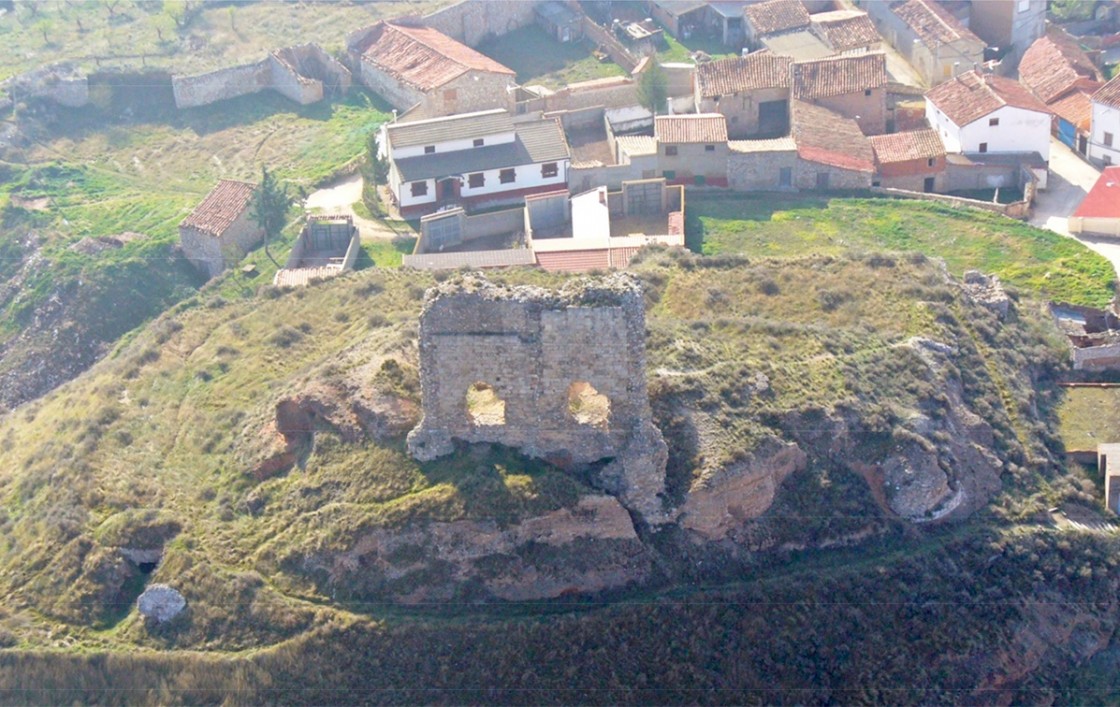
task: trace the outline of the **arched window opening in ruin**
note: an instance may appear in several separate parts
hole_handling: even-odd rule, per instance
[[[569,386],[568,397],[568,411],[577,423],[607,429],[610,415],[610,400],[604,395],[600,393],[589,383],[585,381],[576,381]]]
[[[491,385],[481,382],[476,382],[468,388],[466,396],[467,410],[473,425],[478,426],[496,426],[505,424],[505,401],[501,399]]]

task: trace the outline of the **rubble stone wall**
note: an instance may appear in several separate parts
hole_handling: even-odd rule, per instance
[[[423,23],[473,48],[489,38],[500,36],[535,22],[535,7],[537,3],[523,0],[463,0],[458,3],[423,17]]]
[[[653,523],[663,518],[661,503],[667,448],[652,419],[646,388],[644,305],[638,280],[622,273],[599,279],[584,279],[571,282],[558,292],[532,287],[500,287],[477,275],[441,284],[428,291],[420,323],[421,384],[424,418],[408,437],[409,451],[421,461],[454,452],[454,441],[497,443],[520,449],[523,453],[571,468],[603,461],[610,462],[600,475],[600,485]],[[570,410],[569,397],[572,385],[588,384],[610,401],[607,424],[581,424]],[[486,384],[504,403],[504,424],[474,424],[468,408],[467,390],[477,383]]]

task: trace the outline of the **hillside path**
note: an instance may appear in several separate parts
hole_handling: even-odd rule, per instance
[[[360,172],[344,177],[310,194],[304,202],[304,208],[326,214],[343,214],[352,216],[362,240],[385,240],[393,238],[397,233],[391,228],[382,223],[359,216],[353,209],[353,204],[362,199],[363,179]]]

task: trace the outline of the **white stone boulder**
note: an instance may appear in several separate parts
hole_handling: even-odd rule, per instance
[[[138,611],[146,618],[161,624],[171,620],[181,613],[186,608],[186,601],[179,591],[165,584],[152,584],[139,597],[137,601]]]

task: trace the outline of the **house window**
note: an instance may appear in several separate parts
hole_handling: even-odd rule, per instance
[[[511,183],[515,181],[516,177],[515,168],[509,168],[507,169],[502,169],[499,174],[499,179],[501,184]]]
[[[411,195],[415,197],[423,196],[428,193],[428,185],[427,181],[417,181],[411,183]]]
[[[1113,133],[1108,132],[1104,132],[1103,137],[1103,145],[1110,147],[1113,145],[1113,140],[1114,136]]]
[[[481,173],[473,173],[468,176],[468,184],[469,188],[479,188],[484,186],[485,182],[485,174],[480,172]]]
[[[864,95],[867,96],[871,96],[872,94],[872,89],[869,88],[864,90]]]
[[[480,147],[484,145],[484,139],[482,138],[477,138],[473,140],[473,147]]]
[[[558,164],[554,162],[552,163],[546,163],[542,165],[541,170],[542,178],[552,178],[558,176]]]
[[[989,126],[997,126],[1000,124],[1000,120],[997,116],[996,118],[990,118],[988,122]]]
[[[935,158],[928,158],[927,161],[927,166],[930,167],[934,167],[935,165]]]
[[[714,152],[715,150],[715,146],[714,144],[712,145],[705,145],[705,152]]]
[[[429,145],[424,147],[424,154],[430,154],[435,153],[436,149],[437,148],[433,145]]]
[[[982,153],[986,153],[988,150],[988,143],[984,142],[979,144],[979,152]]]
[[[665,156],[678,156],[678,147],[675,145],[666,145],[665,148]]]

